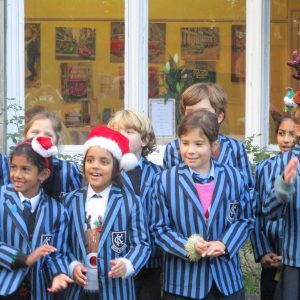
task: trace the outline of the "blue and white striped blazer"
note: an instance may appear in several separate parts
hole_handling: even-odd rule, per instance
[[[245,242],[254,226],[254,219],[255,201],[251,200],[247,185],[245,184],[239,171],[233,167],[214,163],[214,182],[215,186],[210,214],[207,224],[189,168],[184,162],[164,171],[156,177],[152,199],[153,203],[150,231],[156,242],[166,253],[164,264],[164,291],[190,298],[201,299],[205,297],[210,290],[213,280],[221,292],[227,296],[243,288],[242,274],[238,252],[240,248]],[[185,245],[189,237],[194,234],[199,234],[206,240],[211,241],[220,240],[225,244],[228,254],[213,258],[203,258],[196,262],[189,262],[186,256]]]
[[[277,197],[277,193],[275,189],[274,182],[277,176],[281,176],[290,159],[294,157],[300,158],[300,146],[298,143],[291,151],[278,155],[272,165],[272,169],[270,179],[272,184],[268,186],[266,201],[263,204],[263,213],[268,214],[271,219],[275,220],[282,217],[283,223],[283,264],[293,267],[300,267],[300,217],[300,204],[299,200],[300,194],[300,165],[298,165],[298,169],[296,179],[293,187],[295,191],[290,196],[288,199],[284,199]]]
[[[50,299],[51,296],[47,289],[51,284],[52,277],[59,273],[64,273],[68,274],[68,267],[65,256],[66,249],[68,214],[59,202],[42,192],[39,204],[37,210],[35,226],[31,243],[30,244],[28,233],[23,218],[23,212],[22,205],[17,192],[14,189],[12,184],[0,187],[0,295],[5,296],[10,294],[17,290],[30,268],[31,270],[31,278],[32,294],[31,299]],[[32,267],[13,269],[12,267],[15,257],[19,251],[25,254],[29,254],[38,247],[42,245],[43,239],[50,238],[49,244],[57,248],[57,252],[38,260]]]
[[[261,162],[256,165],[255,172],[255,189],[257,193],[257,202],[256,217],[255,228],[251,235],[251,241],[255,259],[257,263],[260,261],[261,257],[268,253],[273,252],[277,253],[278,255],[282,255],[282,218],[274,220],[270,220],[262,211],[262,207],[263,203],[266,198],[266,191],[267,187],[270,183],[270,179],[272,167],[272,164],[277,157],[272,157]]]
[[[120,257],[128,258],[133,265],[136,274],[145,265],[150,255],[150,249],[148,229],[144,218],[142,205],[132,192],[122,189],[117,185],[113,183],[110,193],[104,218],[102,228],[98,249],[97,262],[98,270],[99,288],[101,299],[106,300],[114,299],[115,300],[135,300],[135,294],[133,277],[113,279],[108,277],[108,273],[111,267],[109,261]],[[85,244],[85,206],[87,191],[87,187],[84,187],[64,196],[63,201],[70,215],[69,234],[68,247],[69,263],[76,260],[85,263],[85,259],[87,255]],[[65,294],[65,298],[74,300],[80,298],[83,289],[79,286],[75,284],[70,284],[66,290]],[[126,248],[120,253],[115,252],[113,238],[115,233],[125,234]]]
[[[10,173],[9,160],[7,156],[3,154],[0,154],[0,186],[8,184],[10,181]]]
[[[148,221],[150,216],[151,206],[151,197],[154,179],[155,175],[162,171],[162,167],[151,162],[144,157],[141,157],[141,167],[142,172],[141,177],[140,193],[139,198],[142,203],[145,215],[146,220]],[[162,251],[157,247],[155,245],[151,238],[151,255],[145,267],[148,268],[160,268],[162,264]],[[130,186],[128,188],[134,189],[131,185],[130,179],[125,172],[121,172],[124,183],[125,184]]]
[[[218,163],[232,166],[240,170],[241,173],[243,174],[245,183],[250,187],[254,186],[252,171],[244,146],[242,143],[232,138],[223,135],[219,135],[219,153],[216,159]],[[173,141],[167,144],[166,149],[164,154],[163,163],[165,168],[170,168],[174,166],[179,164],[182,160],[180,152],[180,139],[178,138]]]

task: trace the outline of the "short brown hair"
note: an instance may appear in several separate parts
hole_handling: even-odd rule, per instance
[[[152,152],[156,149],[156,139],[152,125],[148,117],[137,111],[127,109],[125,110],[121,110],[116,112],[111,119],[107,125],[109,127],[117,131],[121,128],[128,129],[133,129],[138,132],[141,136],[142,141],[147,143],[142,150],[142,155],[145,156]]]
[[[291,116],[294,121],[297,124],[295,125],[300,125],[300,106],[296,104],[291,113]]]
[[[202,100],[208,98],[212,107],[213,107],[217,115],[223,112],[225,117],[227,102],[227,95],[223,87],[217,84],[213,83],[196,83],[186,89],[183,93],[181,97],[180,104],[180,109],[183,116],[185,114],[186,106],[191,106],[196,104]]]
[[[178,131],[178,135],[180,139],[182,137],[181,136],[186,134],[192,130],[197,129],[207,137],[210,143],[211,144],[217,140],[218,140],[219,128],[218,118],[216,114],[213,113],[206,109],[201,109],[201,110],[193,112],[185,116],[182,120],[179,126]]]

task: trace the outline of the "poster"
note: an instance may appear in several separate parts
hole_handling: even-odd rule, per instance
[[[124,62],[125,44],[125,33],[124,22],[111,22],[111,31],[110,52],[110,62],[114,63],[117,62]]]
[[[220,55],[220,47],[219,43],[220,39],[219,34],[219,28],[213,27],[214,28],[206,27],[188,27],[184,28],[181,28],[181,49],[182,59],[190,61],[213,60],[218,60]]]
[[[40,23],[26,23],[24,28],[25,36],[25,75],[25,88],[35,88],[33,87],[39,88],[41,84],[41,74],[40,51]]]
[[[61,92],[64,102],[72,102],[85,101],[89,100],[92,96],[91,80],[92,74],[91,67],[90,63],[61,63]]]
[[[186,62],[186,69],[190,71],[192,75],[194,84],[195,83],[200,82],[208,82],[215,83],[216,81],[216,62],[212,61],[197,61],[193,62]]]
[[[84,60],[82,59],[95,60],[96,46],[96,29],[92,28],[82,28],[60,27],[56,27],[56,59],[60,60],[65,59]]]
[[[231,81],[234,82],[241,82],[245,81],[246,56],[246,26],[244,25],[232,25],[232,40],[231,63]]]
[[[165,62],[165,58],[166,36],[166,24],[164,23],[149,23],[148,42],[148,59],[149,63],[159,63],[161,64]]]

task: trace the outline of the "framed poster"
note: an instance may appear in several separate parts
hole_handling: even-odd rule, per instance
[[[192,75],[194,83],[199,82],[208,82],[215,83],[216,81],[216,62],[212,61],[197,61],[193,62],[186,62],[185,67],[186,65],[186,69],[190,71]]]
[[[231,63],[231,81],[234,82],[244,82],[245,80],[246,57],[246,26],[244,25],[232,25],[231,36],[232,34],[232,40]]]
[[[60,60],[65,59],[84,60],[82,59],[95,60],[96,46],[96,28],[82,28],[60,27],[56,27],[56,59]]]
[[[155,133],[157,141],[157,143],[166,143],[174,139],[176,134],[175,125],[175,99],[170,99],[166,102],[164,98],[149,98],[149,117]]]
[[[24,27],[25,37],[25,88],[35,88],[33,87],[39,88],[41,85],[41,74],[40,51],[40,23],[25,23],[25,29]]]
[[[182,59],[189,61],[215,60],[218,60],[220,55],[220,45],[219,28],[215,27],[212,28],[208,27],[186,27],[181,29],[181,49]]]
[[[117,62],[124,62],[125,44],[125,26],[124,22],[111,22],[111,30],[110,51],[110,62],[114,63]]]
[[[92,78],[92,72],[90,63],[61,63],[61,92],[64,102],[72,102],[85,101],[89,100],[92,96],[92,90],[91,86]]]
[[[166,24],[164,23],[149,23],[148,42],[148,62],[151,63],[163,63],[165,62],[165,58],[166,36]]]

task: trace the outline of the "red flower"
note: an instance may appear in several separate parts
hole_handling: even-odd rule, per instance
[[[103,231],[102,230],[102,226],[101,225],[97,227],[96,226],[96,230],[99,232]]]

